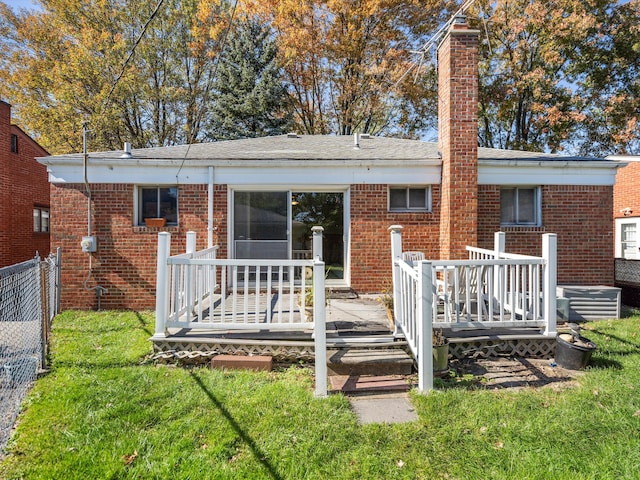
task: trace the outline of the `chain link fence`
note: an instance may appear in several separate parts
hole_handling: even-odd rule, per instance
[[[38,257],[28,261],[0,269],[0,454],[4,449],[22,402],[39,371],[46,368],[48,341],[52,319],[59,312],[60,272],[60,250],[42,260]]]

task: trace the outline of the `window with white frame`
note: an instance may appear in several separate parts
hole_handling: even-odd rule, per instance
[[[503,187],[500,191],[500,217],[501,225],[512,226],[541,226],[541,191],[540,187]]]
[[[177,225],[178,221],[178,188],[174,186],[167,187],[138,187],[138,224],[144,224],[145,218],[165,218],[167,225]]]
[[[430,187],[410,186],[394,186],[389,188],[389,211],[394,212],[423,211],[431,211],[431,191]]]
[[[638,258],[637,227],[636,221],[631,223],[623,223],[620,225],[622,257],[628,259],[634,259]]]
[[[41,233],[49,233],[49,209],[41,207],[34,207],[33,211],[34,227],[34,232]]]

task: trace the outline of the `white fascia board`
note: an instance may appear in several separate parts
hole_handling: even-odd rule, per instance
[[[183,169],[179,171],[179,167],[143,166],[139,165],[131,166],[115,166],[90,164],[87,169],[87,180],[92,183],[121,184],[119,183],[156,185],[167,184],[208,184],[208,171],[206,167]],[[54,167],[48,166],[50,183],[84,183],[83,166],[59,165]]]
[[[178,184],[208,184],[208,166],[215,167],[217,184],[256,185],[309,184],[328,185],[353,183],[384,184],[435,184],[440,182],[440,164],[435,162],[413,162],[397,165],[390,161],[370,161],[357,163],[337,160],[320,162],[300,161],[287,162],[281,161],[189,161],[163,160],[139,162],[125,161],[118,159],[89,159],[87,174],[89,183]],[[84,183],[84,178],[82,162],[75,161],[59,162],[49,162],[46,157],[39,161],[47,165],[51,183]]]
[[[329,186],[333,185],[356,184],[421,184],[428,185],[440,183],[440,166],[423,166],[417,167],[375,166],[359,167],[324,167],[281,168],[240,168],[236,167],[222,168],[216,168],[216,183],[221,184],[246,185],[300,185],[309,184]]]
[[[611,162],[599,161],[508,161],[480,160],[478,168],[478,184],[489,185],[575,185],[608,186],[614,185],[617,169],[625,164]]]

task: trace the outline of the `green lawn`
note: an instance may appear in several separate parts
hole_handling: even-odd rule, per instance
[[[411,395],[420,419],[410,424],[359,426],[344,396],[314,399],[312,370],[296,367],[272,373],[226,372],[155,365],[144,361],[151,348],[148,338],[153,327],[153,316],[131,312],[65,312],[54,320],[51,373],[38,380],[23,408],[17,432],[8,445],[8,455],[0,466],[0,479],[198,479],[219,478],[328,479],[339,478],[362,479],[607,479],[640,478],[640,317],[589,323],[586,335],[599,345],[587,372],[579,378],[577,387],[558,391],[550,388],[515,391],[472,390],[453,384],[427,396]]]

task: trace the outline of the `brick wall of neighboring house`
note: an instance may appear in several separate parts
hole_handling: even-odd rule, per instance
[[[542,186],[542,218],[543,228],[509,227],[503,229],[506,233],[506,248],[508,252],[540,256],[541,252],[542,233],[556,233],[558,237],[558,284],[605,285],[613,285],[614,278],[613,263],[613,222],[611,214],[613,201],[613,188],[608,186],[560,186]],[[496,185],[480,185],[479,190],[479,209],[482,213],[479,218],[478,247],[492,249],[494,232],[500,231],[500,187]]]
[[[34,207],[49,208],[50,204],[48,176],[46,166],[39,164],[34,158],[47,155],[46,151],[15,125],[11,125],[11,106],[0,100],[0,267],[24,261],[33,258],[37,252],[42,256],[46,256],[50,249],[50,233],[34,232]],[[18,153],[11,152],[11,135],[17,136]]]
[[[134,186],[130,184],[90,184],[93,209],[93,220],[92,234],[97,236],[97,251],[91,255],[91,275],[89,275],[89,254],[81,252],[80,242],[88,229],[86,212],[87,198],[85,184],[57,184],[52,186],[52,214],[57,220],[52,227],[52,247],[63,247],[62,288],[62,308],[97,308],[97,301],[94,288],[98,284],[108,290],[101,298],[101,309],[154,309],[157,253],[157,233],[165,230],[172,234],[171,254],[183,253],[185,249],[185,233],[190,230],[197,231],[197,249],[207,248],[207,185],[179,185],[179,227],[149,228],[142,226],[133,226],[134,210]],[[225,186],[215,186],[214,205],[225,205],[224,209],[216,208],[214,219],[214,243],[222,246],[218,254],[219,258],[226,258],[226,209],[227,195]]]
[[[425,253],[426,258],[437,258],[439,250],[439,208],[440,189],[439,185],[432,185],[433,208],[430,213],[407,213],[389,212],[387,199],[388,185],[361,185],[351,185],[350,202],[351,212],[350,241],[351,263],[351,287],[361,293],[378,293],[391,285],[391,245],[389,227],[394,224],[402,225],[403,251],[418,250]]]
[[[613,218],[622,218],[626,216],[623,210],[629,208],[630,212],[628,216],[636,217],[640,216],[640,162],[636,161],[629,161],[628,165],[618,170],[614,191]]]
[[[467,24],[454,24],[438,49],[438,112],[439,146],[442,156],[442,166],[440,228],[440,259],[467,259],[466,245],[476,245],[478,209],[477,193],[478,71],[478,31],[469,29]]]

